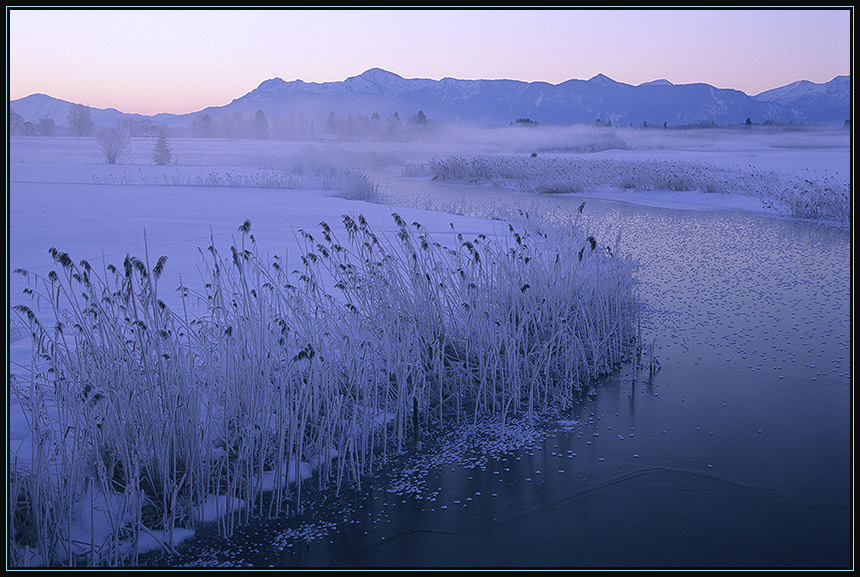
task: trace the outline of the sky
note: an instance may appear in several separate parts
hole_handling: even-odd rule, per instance
[[[179,114],[227,104],[272,78],[310,82],[339,82],[377,66],[406,78],[508,79],[557,83],[603,74],[622,83],[637,84],[663,78],[677,84],[701,82],[753,95],[803,79],[821,83],[852,73],[853,9],[749,10],[628,10],[374,10],[158,10],[154,9],[56,10],[7,7],[7,96],[11,101],[37,92],[92,107],[149,115],[163,112]]]

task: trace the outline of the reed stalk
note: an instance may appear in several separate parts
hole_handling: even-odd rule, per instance
[[[27,397],[34,459],[16,474],[16,502],[25,502],[36,539],[17,538],[16,545],[37,548],[46,564],[70,564],[83,553],[90,565],[112,564],[138,555],[126,542],[143,532],[162,532],[165,549],[174,549],[174,529],[198,527],[205,502],[219,502],[219,529],[227,536],[253,516],[302,510],[303,469],[313,465],[319,487],[354,482],[414,444],[422,427],[454,421],[504,420],[522,412],[532,417],[551,407],[569,407],[596,378],[633,354],[636,311],[632,261],[601,247],[572,222],[549,230],[509,228],[505,235],[467,239],[452,230],[450,241],[438,242],[418,223],[408,223],[395,213],[395,235],[378,235],[363,217],[343,216],[341,228],[322,223],[320,237],[298,230],[300,267],[287,273],[285,260],[261,256],[246,220],[226,254],[212,244],[201,252],[201,290],[179,286],[180,309],[176,313],[159,298],[158,282],[167,260],[127,257],[120,268],[105,264],[102,275],[55,250],[59,271],[43,279],[29,274],[34,302],[49,303],[56,329],[50,331],[29,307],[15,308],[32,332],[34,359],[29,381],[18,393]],[[86,493],[86,481],[106,499],[117,497],[109,520],[112,536],[106,544],[72,542],[72,504]]]

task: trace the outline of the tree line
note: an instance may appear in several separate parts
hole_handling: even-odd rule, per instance
[[[61,136],[84,137],[93,136],[98,127],[92,117],[91,108],[81,104],[73,104],[69,109],[66,119],[66,126],[60,126],[52,116],[43,113],[36,122],[26,120],[20,115],[10,108],[8,125],[10,136],[46,136],[50,137]],[[155,137],[165,126],[155,125],[150,118],[137,119],[130,118],[117,121],[116,126],[131,137]]]
[[[401,139],[428,128],[434,123],[420,110],[404,121],[396,111],[384,119],[377,113],[344,116],[332,110],[326,115],[311,116],[300,112],[276,115],[270,120],[262,109],[254,114],[246,114],[240,111],[231,111],[217,117],[205,111],[195,115],[187,126],[168,130],[172,137],[277,140],[329,138],[347,139],[378,138]],[[26,120],[13,110],[9,110],[9,136],[61,136],[84,137],[93,136],[97,129],[90,107],[74,103],[69,109],[65,126],[61,126],[47,113],[34,122]],[[120,120],[114,128],[120,130],[130,137],[156,137],[167,128],[163,125],[155,125],[150,118]]]
[[[258,110],[254,115],[245,114],[240,111],[227,112],[218,118],[207,112],[197,114],[187,128],[188,136],[200,138],[253,139],[270,139],[283,140],[334,137],[341,139],[382,138],[401,138],[410,134],[414,131],[429,128],[432,124],[421,109],[405,122],[396,111],[384,119],[377,113],[344,116],[335,111],[331,111],[326,115],[308,115],[301,112],[275,115],[270,121],[262,110]]]

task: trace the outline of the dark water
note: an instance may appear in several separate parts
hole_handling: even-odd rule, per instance
[[[531,447],[481,461],[444,463],[422,468],[417,480],[425,490],[420,498],[381,479],[305,512],[304,518],[259,523],[239,531],[232,540],[203,536],[186,547],[181,558],[158,558],[156,564],[187,565],[336,567],[853,567],[851,316],[851,232],[807,223],[734,212],[688,212],[589,200],[585,212],[587,223],[611,245],[621,231],[621,250],[639,260],[640,295],[647,309],[642,326],[644,340],[653,341],[661,369],[652,378],[627,368],[601,383],[594,398],[584,400],[568,418],[568,426],[546,433]],[[553,197],[546,203],[559,211],[575,211],[582,199]]]

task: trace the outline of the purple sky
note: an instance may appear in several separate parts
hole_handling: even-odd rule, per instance
[[[7,8],[8,40],[8,96],[11,101],[37,92],[90,106],[145,114],[194,112],[208,106],[226,104],[273,77],[310,82],[340,81],[376,66],[408,78],[508,79],[559,83],[572,78],[587,79],[599,73],[625,83],[636,84],[662,78],[677,84],[701,82],[754,94],[803,79],[821,83],[851,73],[853,12],[850,8],[817,10],[428,10],[273,10],[31,10]]]

